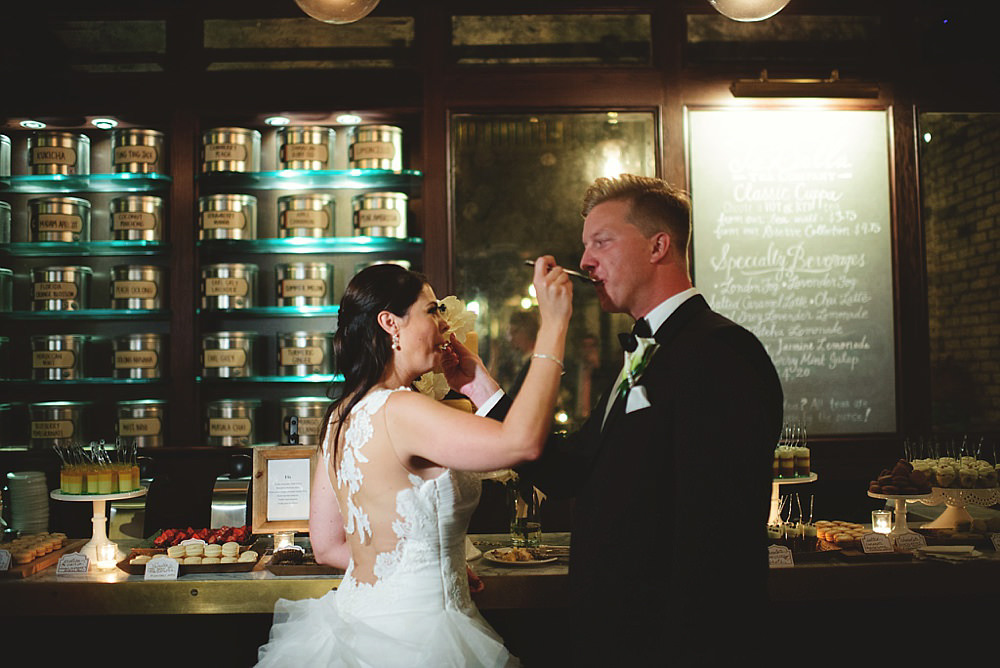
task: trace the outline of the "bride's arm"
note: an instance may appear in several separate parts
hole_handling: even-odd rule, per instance
[[[346,569],[350,558],[350,549],[347,543],[339,503],[334,491],[326,458],[320,453],[311,487],[309,527],[310,539],[315,559],[319,563]]]
[[[507,467],[539,457],[551,427],[554,404],[559,388],[567,327],[572,308],[572,287],[568,277],[550,256],[536,260],[535,285],[541,319],[530,368],[515,401],[503,422],[474,416],[437,403],[424,396],[411,393],[396,393],[390,398],[386,418],[393,445],[404,461],[419,457],[449,468],[484,471]]]

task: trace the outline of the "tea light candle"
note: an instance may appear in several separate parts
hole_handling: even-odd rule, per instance
[[[273,540],[274,550],[276,551],[280,549],[294,545],[294,540],[295,532],[277,532],[273,534]]]
[[[117,544],[113,542],[109,542],[97,546],[97,567],[101,569],[110,569],[115,567],[117,562]]]
[[[888,534],[891,532],[892,516],[892,512],[888,510],[876,510],[871,512],[872,520],[872,528],[875,533]]]

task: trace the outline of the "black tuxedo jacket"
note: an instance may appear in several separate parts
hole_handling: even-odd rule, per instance
[[[614,660],[616,665],[713,665],[737,656],[745,659],[755,632],[763,635],[762,614],[766,601],[767,557],[765,528],[769,507],[773,452],[782,424],[782,391],[774,366],[759,341],[750,332],[711,310],[700,295],[685,301],[654,334],[659,347],[638,382],[645,387],[651,406],[626,414],[626,402],[609,387],[583,428],[566,439],[551,438],[541,459],[518,467],[520,475],[554,498],[575,497],[570,568],[571,609],[579,634],[574,665],[597,665]],[[510,405],[502,401],[489,415],[500,418]],[[615,402],[603,428],[601,424],[608,400]]]

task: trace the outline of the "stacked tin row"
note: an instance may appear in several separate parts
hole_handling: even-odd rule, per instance
[[[29,272],[30,284],[30,311],[77,311],[96,308],[92,301],[92,290],[93,268],[83,265],[61,265],[30,268]],[[157,265],[141,265],[127,264],[114,266],[111,270],[107,306],[114,310],[160,310],[167,308],[167,268]],[[11,311],[13,302],[14,271],[0,267],[0,311]]]
[[[258,200],[253,194],[209,194],[199,198],[199,239],[257,239]],[[253,128],[217,127],[202,134],[202,173],[228,172],[247,173],[260,172],[261,133]],[[281,196],[277,200],[277,238],[299,237],[318,238],[335,237],[335,198],[327,193],[305,193]],[[288,126],[277,130],[277,165],[280,170],[333,170],[336,130],[321,126]],[[352,229],[355,236],[402,238],[407,236],[407,195],[399,192],[368,192],[352,197]],[[351,169],[371,169],[397,171],[402,169],[402,131],[399,127],[384,125],[350,127],[347,161]]]

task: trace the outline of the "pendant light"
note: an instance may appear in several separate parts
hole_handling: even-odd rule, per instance
[[[320,21],[333,24],[346,24],[355,22],[367,16],[378,4],[380,0],[295,0],[296,4],[309,16]]]
[[[718,12],[731,19],[743,22],[749,22],[765,20],[775,15],[788,4],[789,0],[709,0],[709,2]]]

